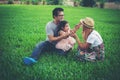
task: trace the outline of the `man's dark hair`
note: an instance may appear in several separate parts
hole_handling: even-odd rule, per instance
[[[53,17],[54,19],[54,16],[58,16],[59,12],[64,11],[64,9],[62,8],[56,8],[52,11]]]

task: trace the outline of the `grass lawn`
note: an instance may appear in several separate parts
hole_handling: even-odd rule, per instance
[[[45,53],[43,54],[35,65],[29,66],[24,65],[22,59],[27,56],[30,56],[32,51],[37,43],[46,39],[45,28],[46,23],[51,20],[52,20],[52,12],[53,8],[58,7],[60,6],[45,6],[21,5],[0,5],[0,80],[120,80],[120,49],[119,42],[120,44],[120,36],[119,38],[120,32],[120,10],[103,9],[93,8],[73,7],[61,6],[60,7],[64,8],[65,18],[65,20],[68,20],[72,29],[76,23],[77,24],[81,18],[83,18],[87,16],[94,18],[95,22],[95,29],[100,33],[103,38],[105,45],[105,56],[106,56],[104,61],[98,61],[93,63],[91,62],[81,62],[74,60],[74,56],[77,51],[77,44],[76,44],[74,49],[71,51],[67,57],[57,55],[56,53]],[[81,33],[81,30],[80,29],[77,33],[79,36],[82,41]]]

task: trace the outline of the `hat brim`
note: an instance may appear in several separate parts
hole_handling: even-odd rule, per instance
[[[94,29],[93,28],[95,27],[93,26],[88,25],[85,23],[85,19],[80,19],[80,24],[81,22],[83,26],[84,25],[88,28]]]

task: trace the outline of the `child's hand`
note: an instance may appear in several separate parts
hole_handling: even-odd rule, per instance
[[[75,38],[77,37],[77,34],[75,33],[69,35],[72,37]]]

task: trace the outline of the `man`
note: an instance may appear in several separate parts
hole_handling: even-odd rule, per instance
[[[31,56],[29,57],[25,57],[23,60],[26,65],[30,65],[31,64],[36,63],[40,56],[40,55],[46,51],[50,51],[48,52],[52,51],[55,51],[59,53],[61,55],[66,55],[67,52],[64,52],[64,51],[60,49],[56,49],[55,46],[56,42],[64,38],[68,38],[66,37],[70,34],[67,33],[64,35],[59,36],[55,37],[55,30],[60,21],[64,20],[64,9],[60,8],[55,8],[52,12],[53,18],[54,20],[47,23],[46,28],[46,32],[47,36],[46,41],[45,41],[38,43],[33,51]]]

